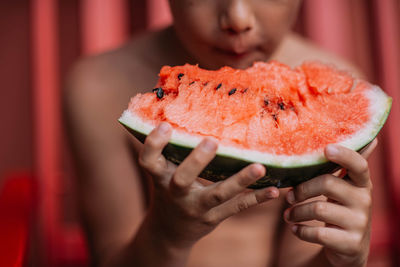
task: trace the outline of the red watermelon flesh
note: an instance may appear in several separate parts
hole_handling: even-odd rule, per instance
[[[216,71],[205,70],[193,65],[175,66],[164,66],[160,71],[158,84],[151,92],[137,95],[131,99],[128,109],[124,111],[119,121],[142,142],[156,125],[163,121],[170,123],[173,128],[171,140],[162,153],[172,162],[179,164],[201,140],[204,136],[211,136],[219,140],[217,155],[199,176],[214,181],[226,179],[250,163],[257,162],[264,164],[268,170],[266,175],[251,186],[255,188],[273,185],[279,187],[293,186],[321,174],[334,171],[338,166],[326,160],[322,151],[327,144],[334,143],[359,151],[374,139],[384,124],[390,111],[392,99],[385,94],[380,88],[362,80],[355,79],[349,74],[318,62],[307,62],[294,69],[273,60],[268,63],[258,62],[248,69],[240,70],[224,67]]]
[[[225,67],[215,72],[202,69],[197,66],[188,65],[173,67],[166,66],[161,69],[157,88],[162,88],[163,96],[157,98],[157,92],[138,95],[130,100],[129,109],[132,113],[139,114],[142,119],[155,125],[162,121],[167,121],[177,130],[200,136],[212,136],[220,140],[221,144],[252,150],[256,150],[281,155],[299,155],[322,149],[328,144],[340,142],[359,131],[370,119],[369,107],[371,102],[365,92],[371,89],[371,85],[363,81],[353,79],[349,74],[316,62],[305,63],[296,69],[292,69],[283,64],[274,61],[269,63],[256,63],[245,71]]]

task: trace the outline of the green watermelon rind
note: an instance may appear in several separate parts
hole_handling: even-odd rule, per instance
[[[254,184],[249,188],[260,188],[270,186],[274,186],[281,188],[295,186],[314,177],[327,173],[331,173],[341,168],[337,164],[328,161],[321,153],[312,160],[306,163],[302,162],[293,162],[289,165],[284,166],[270,162],[264,162],[261,160],[250,160],[238,157],[218,151],[215,157],[207,166],[199,176],[214,182],[223,180],[231,176],[253,162],[258,162],[264,165],[267,170],[266,176],[262,177]],[[359,152],[371,142],[379,133],[387,119],[392,105],[392,98],[388,97],[378,86],[372,86],[372,93],[371,100],[380,100],[381,102],[377,109],[379,115],[375,117],[377,123],[373,125],[375,129],[368,132],[368,138],[363,142],[355,147],[341,142],[338,143]],[[179,165],[196,145],[195,143],[190,144],[181,142],[182,140],[171,138],[168,144],[163,151],[163,155],[169,160]],[[118,121],[132,134],[143,143],[146,137],[150,132],[154,126],[147,127],[146,129],[139,125],[134,125],[125,117],[133,115],[130,111],[125,111]],[[383,106],[386,109],[382,110]]]

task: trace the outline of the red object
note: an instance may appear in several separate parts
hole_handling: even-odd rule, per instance
[[[85,241],[78,224],[66,224],[63,220],[60,194],[63,190],[60,186],[62,160],[61,137],[61,112],[60,71],[59,66],[60,62],[58,16],[58,0],[32,0],[32,43],[33,67],[34,115],[35,127],[34,131],[35,149],[35,173],[40,180],[41,190],[41,195],[38,213],[40,235],[44,245],[38,250],[43,254],[39,256],[44,266],[87,266],[88,256]],[[83,0],[81,7],[83,54],[95,53],[114,48],[122,43],[128,38],[127,3],[123,0]]]
[[[39,210],[39,223],[44,241],[45,248],[40,251],[46,254],[41,256],[47,265],[52,265],[55,246],[51,245],[54,241],[58,232],[58,223],[59,216],[57,212],[56,195],[58,183],[58,174],[60,163],[60,109],[59,76],[58,61],[57,18],[57,1],[53,0],[33,0],[31,9],[32,29],[33,67],[34,115],[35,127],[34,131],[35,147],[35,172],[41,183],[41,196]]]
[[[121,44],[128,39],[129,35],[128,24],[128,2],[123,0],[81,0],[82,42],[82,51],[84,55],[102,52],[109,49],[112,49]]]
[[[35,174],[40,179],[41,195],[38,215],[40,235],[44,246],[38,250],[42,253],[39,257],[45,266],[57,266],[70,264],[72,266],[85,265],[87,257],[84,241],[77,225],[70,227],[63,225],[61,202],[59,196],[60,191],[61,147],[60,137],[61,133],[61,103],[59,68],[58,33],[58,6],[56,0],[32,0],[32,30],[33,78],[35,135]]]
[[[5,177],[5,181],[0,191],[0,266],[8,267],[11,266],[15,267],[22,266],[27,263],[27,253],[30,230],[35,209],[37,205],[37,184],[35,179],[28,173],[15,173]]]

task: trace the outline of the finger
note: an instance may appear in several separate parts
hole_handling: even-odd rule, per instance
[[[365,158],[364,158],[357,152],[342,146],[330,144],[326,147],[325,152],[326,157],[330,160],[340,165],[346,169],[349,176],[354,184],[361,187],[367,187],[371,184],[369,176],[369,172],[368,163]]]
[[[227,179],[221,182],[215,184],[207,188],[204,192],[202,197],[205,208],[207,210],[223,203],[232,198],[238,194],[242,192],[250,185],[265,175],[265,167],[260,164],[251,164],[243,169],[239,172]]]
[[[306,200],[318,196],[323,195],[342,204],[347,206],[352,204],[352,202],[349,198],[349,195],[353,195],[354,190],[350,184],[344,180],[340,178],[330,174],[326,174],[307,181],[298,185],[288,192],[286,196],[287,202],[292,205]]]
[[[168,123],[162,122],[154,129],[150,133],[145,140],[144,144],[141,151],[139,155],[139,164],[152,174],[162,175],[163,172],[168,164],[165,158],[161,154],[163,149],[167,144],[170,138],[171,134],[171,127]]]
[[[314,201],[303,204],[297,205],[291,208],[288,208],[284,213],[284,217],[287,222],[292,222],[296,223],[309,221],[314,220],[320,221],[346,229],[357,229],[364,226],[368,218],[361,218],[362,216],[346,207],[340,205],[325,201]]]
[[[232,199],[210,210],[207,217],[210,222],[214,223],[218,223],[233,215],[238,213],[258,204],[277,198],[279,195],[279,190],[273,186],[266,188],[255,190],[243,193]]]
[[[212,138],[207,137],[193,150],[177,168],[174,175],[171,180],[170,185],[171,189],[176,193],[182,193],[187,191],[187,190],[196,179],[201,172],[215,156],[217,148],[217,142]]]
[[[358,235],[341,229],[330,227],[324,227],[310,226],[298,224],[292,225],[292,232],[300,239],[308,242],[320,244],[327,248],[331,249],[338,253],[346,255],[353,255],[359,248],[362,237]]]
[[[362,156],[366,159],[370,158],[369,157],[373,152],[377,146],[378,142],[378,140],[376,137],[373,141],[360,151]]]

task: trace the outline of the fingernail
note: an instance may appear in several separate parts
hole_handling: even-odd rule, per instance
[[[295,233],[297,232],[298,226],[297,225],[293,225],[291,228],[292,232]]]
[[[171,126],[167,123],[163,122],[159,125],[159,132],[163,134],[167,133],[169,130]]]
[[[269,198],[276,198],[277,196],[277,192],[274,190],[269,190],[266,192],[266,196]]]
[[[286,221],[290,221],[289,216],[290,218],[290,209],[286,209],[284,212],[284,218]]]
[[[295,202],[295,196],[293,190],[290,190],[287,194],[287,200],[289,204],[294,204]]]
[[[331,156],[334,156],[338,154],[339,152],[338,148],[334,145],[328,145],[326,149],[327,154]]]
[[[217,146],[216,142],[213,141],[209,139],[205,139],[202,144],[203,149],[207,151],[207,152],[211,152],[215,150]]]

